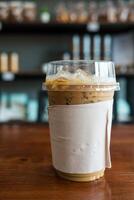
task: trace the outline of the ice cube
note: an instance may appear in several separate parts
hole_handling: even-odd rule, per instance
[[[85,80],[89,81],[91,77],[88,73],[80,69],[77,69],[75,73],[75,78],[85,81],[83,80],[87,81]]]
[[[63,78],[68,79],[72,79],[72,74],[69,72],[65,70],[61,69],[60,68],[57,74],[56,73],[56,78]]]

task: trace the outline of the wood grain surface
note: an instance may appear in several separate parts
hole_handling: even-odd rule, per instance
[[[51,164],[51,156],[49,136],[49,130],[47,126],[43,125],[0,125],[0,200],[134,200],[134,125],[123,125],[113,126],[112,133],[112,143],[111,147],[112,157],[112,169],[106,170],[105,177],[94,182],[86,183],[79,183],[67,181],[56,176]]]

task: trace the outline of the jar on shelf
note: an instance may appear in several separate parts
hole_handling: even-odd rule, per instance
[[[68,23],[69,21],[69,12],[64,3],[60,3],[57,8],[56,11],[56,21],[60,23]]]
[[[0,54],[0,72],[3,73],[8,72],[8,54],[4,52],[3,52],[1,53]]]
[[[8,62],[9,68],[8,66],[9,70],[10,71],[13,73],[18,73],[19,69],[19,57],[18,53],[14,52],[10,52],[12,53],[9,53]]]
[[[70,2],[69,7],[68,11],[69,9],[69,22],[72,23],[76,23],[77,19],[76,7],[75,4],[77,3],[74,3]]]
[[[98,21],[101,23],[106,23],[107,21],[107,7],[105,3],[100,3],[98,9],[99,16],[98,17]]]
[[[77,20],[78,23],[86,23],[88,19],[88,14],[86,10],[84,2],[79,2],[76,4],[76,8]]]
[[[22,22],[23,18],[22,14],[23,10],[23,3],[20,1],[11,1],[9,5],[9,20],[12,22]]]
[[[134,2],[130,1],[129,4],[129,10],[128,21],[134,23]]]
[[[119,10],[118,14],[119,12],[118,19],[121,23],[122,22],[127,22],[128,20],[129,13],[129,9],[128,5],[122,2],[122,4],[121,2],[119,6]]]
[[[23,6],[23,20],[26,22],[31,22],[36,20],[37,14],[37,7],[36,3],[32,2],[25,2]]]
[[[118,14],[117,6],[114,5],[112,1],[108,1],[110,2],[107,2],[107,10],[106,8],[107,12],[107,19],[109,23],[117,23],[118,19],[117,18],[117,12]]]
[[[40,19],[42,23],[49,23],[51,18],[50,12],[49,11],[47,7],[43,7],[41,10]]]
[[[8,3],[3,1],[1,1],[0,4],[0,21],[7,21],[9,14]]]
[[[89,4],[88,9],[88,22],[90,22],[94,23],[98,22],[98,7],[96,2],[91,1]]]

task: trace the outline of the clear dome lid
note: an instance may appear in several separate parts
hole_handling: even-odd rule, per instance
[[[116,90],[116,91],[120,89],[119,84],[116,80],[115,69],[114,63],[110,61],[104,61],[84,60],[60,60],[62,61],[57,61],[51,62],[47,64],[46,75],[46,82],[45,84],[48,90],[58,90],[65,89],[65,87],[61,87],[66,85],[66,89],[73,90],[80,89],[80,88],[84,90],[94,90],[99,91]]]

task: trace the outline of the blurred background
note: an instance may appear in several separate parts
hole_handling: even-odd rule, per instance
[[[42,123],[48,122],[47,108],[48,102],[47,92],[42,90],[42,83],[45,79],[46,63],[49,61],[63,59],[95,59],[114,60],[116,67],[117,78],[120,83],[121,91],[116,94],[115,98],[113,119],[114,123],[134,123],[134,0],[108,0],[88,1],[66,0],[62,1],[58,0],[35,0],[33,1],[0,1],[0,123],[15,122]]]

